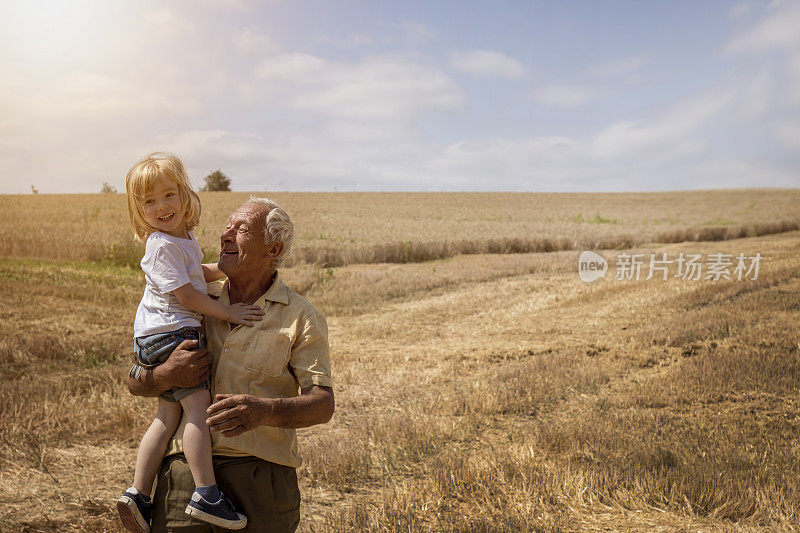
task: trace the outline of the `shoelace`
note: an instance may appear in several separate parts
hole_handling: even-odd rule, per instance
[[[147,502],[141,494],[137,494],[136,496],[135,494],[134,501],[136,502],[137,506],[140,510],[140,511],[144,511],[148,510],[148,508],[152,506],[152,500],[151,502]]]
[[[238,516],[233,505],[227,497],[223,496],[220,503],[223,510],[225,512],[232,516]]]

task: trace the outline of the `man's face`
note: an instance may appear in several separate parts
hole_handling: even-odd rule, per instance
[[[238,274],[245,273],[261,273],[269,266],[271,259],[268,255],[268,247],[265,243],[264,225],[266,214],[263,206],[248,204],[235,210],[228,220],[221,236],[221,251],[218,265],[221,271],[229,277],[234,277]]]

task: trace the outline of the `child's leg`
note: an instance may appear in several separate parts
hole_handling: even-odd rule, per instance
[[[206,411],[210,404],[210,392],[206,389],[198,389],[181,400],[181,404],[184,410],[186,418],[186,423],[183,435],[183,442],[184,454],[190,467],[194,481],[196,486],[210,486],[216,484],[213,468],[210,433],[206,421],[208,415]]]
[[[170,438],[179,425],[181,413],[181,405],[176,402],[172,402],[159,398],[158,403],[158,411],[155,418],[142,438],[138,451],[135,470],[133,486],[142,494],[149,497],[158,470],[160,466]]]
[[[243,529],[247,524],[246,516],[238,512],[228,498],[220,492],[217,486],[213,469],[210,431],[206,424],[207,414],[206,410],[210,404],[210,392],[206,389],[198,389],[181,400],[186,420],[183,438],[184,454],[190,467],[196,487],[184,512],[199,520],[231,530]]]

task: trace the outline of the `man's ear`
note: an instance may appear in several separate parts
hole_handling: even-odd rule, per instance
[[[279,256],[283,253],[284,248],[284,244],[281,242],[276,242],[270,244],[267,249],[266,257],[273,259]]]

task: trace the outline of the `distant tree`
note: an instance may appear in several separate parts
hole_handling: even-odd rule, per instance
[[[219,169],[216,170],[205,177],[205,184],[201,189],[201,191],[230,191],[230,179]]]
[[[30,186],[32,194],[38,194],[38,188],[37,188],[33,185]]]
[[[116,194],[117,192],[116,188],[111,185],[107,182],[103,182],[102,187],[100,192],[103,194]]]

